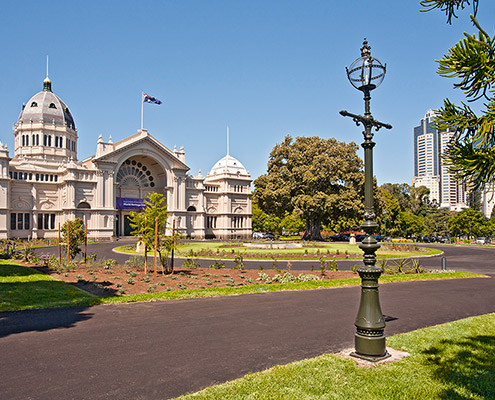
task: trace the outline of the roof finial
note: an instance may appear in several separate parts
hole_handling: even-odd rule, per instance
[[[227,124],[227,156],[229,156],[229,127]]]
[[[48,75],[49,63],[49,57],[47,54],[46,67],[46,77],[44,81],[43,82],[43,90],[46,91],[50,91],[51,93],[51,80],[50,80]]]

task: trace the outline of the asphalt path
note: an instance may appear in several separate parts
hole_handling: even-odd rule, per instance
[[[421,257],[420,262],[423,267],[429,269],[441,269],[442,263],[441,258],[445,256],[447,269],[453,269],[459,271],[465,271],[486,274],[495,274],[495,246],[472,246],[432,244],[419,244],[423,246],[442,250],[444,254],[431,257]],[[135,240],[125,239],[120,240],[112,242],[103,242],[88,245],[88,253],[95,253],[98,259],[105,258],[112,258],[120,263],[124,263],[131,255],[114,252],[113,248],[127,244],[135,243]],[[311,268],[318,271],[320,265],[318,260],[307,261],[297,260],[290,260],[292,270],[311,270]],[[249,269],[259,269],[261,265],[266,269],[273,268],[273,260],[252,260],[244,259],[245,267]],[[362,261],[358,259],[352,260],[337,260],[339,269],[344,270],[349,270],[355,265],[362,265]],[[35,249],[38,254],[44,253],[56,255],[58,251],[57,247],[46,247]],[[198,262],[203,267],[209,267],[216,259],[199,259]],[[283,269],[287,267],[287,261],[278,260],[276,264],[277,268]],[[227,268],[234,266],[233,261],[225,260],[221,260]],[[175,265],[180,266],[185,258],[176,258]]]
[[[274,366],[352,347],[355,329],[353,325],[359,302],[359,287],[341,288],[155,302],[0,313],[0,375],[0,399],[167,399]],[[491,277],[435,281],[389,283],[380,285],[381,304],[387,323],[386,334],[391,335],[475,315],[495,312],[495,279],[491,270]],[[465,270],[490,270],[494,248],[444,246],[452,264],[459,262]]]
[[[274,366],[352,347],[354,331],[353,324],[359,301],[359,287],[338,288],[159,302],[0,313],[0,376],[0,399],[166,399]],[[411,282],[382,284],[380,288],[382,309],[387,321],[386,335],[394,334],[475,315],[495,312],[495,281],[494,277],[435,281]]]

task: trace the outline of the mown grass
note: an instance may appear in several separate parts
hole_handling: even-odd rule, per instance
[[[17,310],[32,308],[42,308],[85,305],[98,298],[74,286],[65,283],[48,275],[43,274],[33,269],[17,265],[11,261],[5,260],[0,260],[0,311]]]
[[[200,399],[204,400],[215,399],[229,400],[244,399],[256,400],[303,399],[349,399],[380,400],[413,399],[417,400],[448,399],[495,399],[495,313],[482,316],[474,317],[387,338],[388,347],[409,351],[410,356],[394,363],[382,364],[369,368],[357,366],[353,360],[330,354],[281,366],[277,366],[264,371],[247,375],[242,378],[177,398],[183,400]]]
[[[120,296],[97,297],[74,286],[38,272],[30,268],[17,265],[11,261],[0,260],[0,311],[20,310],[30,308],[42,308],[122,303],[144,301],[152,301],[223,296],[262,293],[291,290],[305,290],[342,287],[360,284],[360,278],[355,278],[274,284],[263,284],[232,287],[216,287],[201,289],[190,289]],[[442,273],[405,274],[401,275],[385,275],[380,278],[381,283],[403,281],[479,277],[484,275],[462,272],[447,272]]]

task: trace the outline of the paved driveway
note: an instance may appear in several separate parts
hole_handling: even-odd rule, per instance
[[[359,287],[198,299],[48,310],[0,313],[0,377],[0,399],[166,399],[272,366],[340,350],[353,345],[354,323],[359,300]],[[383,284],[380,288],[383,311],[389,321],[386,330],[387,335],[466,317],[495,311],[495,278],[477,278],[471,279]]]
[[[448,269],[452,269],[487,274],[495,274],[495,246],[464,246],[432,244],[428,244],[424,246],[442,250],[446,259]],[[96,244],[90,244],[88,247],[88,253],[94,252],[98,258],[111,258],[115,259],[120,263],[124,263],[130,256],[126,254],[120,254],[112,251],[115,247],[136,242],[135,240],[125,239],[114,242],[104,242]],[[292,269],[297,270],[310,270],[312,265],[316,271],[319,269],[319,263],[316,259],[312,261],[291,261]],[[421,258],[421,264],[428,269],[441,269],[441,256],[432,257]],[[273,261],[253,261],[245,260],[246,268],[253,269],[257,269],[262,265],[266,268],[272,268]],[[362,265],[362,260],[353,260],[349,261],[338,261],[339,268],[343,270],[350,270],[355,264]],[[36,250],[39,255],[43,252],[58,255],[56,246],[47,248],[40,248]],[[202,266],[207,267],[215,261],[211,259],[198,260]],[[286,262],[279,261],[276,267],[283,268],[286,266]],[[227,267],[234,265],[233,262],[225,261]],[[176,265],[181,265],[183,259],[177,259]]]

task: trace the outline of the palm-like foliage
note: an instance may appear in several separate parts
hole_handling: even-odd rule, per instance
[[[493,147],[495,140],[495,39],[482,29],[475,17],[471,14],[471,20],[478,32],[472,35],[465,33],[465,37],[449,50],[439,62],[438,72],[440,76],[458,79],[453,88],[462,90],[469,102],[484,99],[484,107],[479,117],[468,104],[463,103],[459,106],[454,104],[448,99],[444,99],[444,105],[438,110],[438,114],[435,120],[435,127],[440,130],[449,130],[456,133],[448,151],[444,156],[444,161],[458,180],[466,182],[473,190],[495,188],[495,151]],[[455,13],[471,3],[467,0],[424,0],[419,3],[426,8],[425,12],[437,8],[447,13],[447,22],[450,23],[452,17],[457,17]],[[478,7],[478,0],[473,0],[474,15]]]
[[[442,11],[446,13],[447,19],[447,23],[451,24],[452,17],[457,18],[456,11],[460,9],[461,10],[470,5],[470,0],[423,0],[419,2],[425,9],[420,11],[426,12],[438,8]],[[479,0],[473,0],[473,4],[474,16],[477,12]]]

